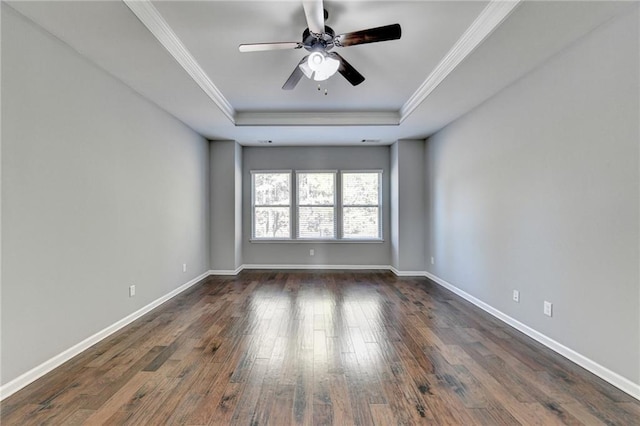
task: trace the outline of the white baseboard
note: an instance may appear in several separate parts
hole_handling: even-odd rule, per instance
[[[134,321],[172,298],[186,290],[210,275],[236,275],[244,269],[289,270],[293,269],[310,270],[388,270],[399,276],[425,276],[504,322],[589,371],[635,398],[640,400],[640,384],[635,383],[522,323],[440,278],[426,271],[400,271],[389,265],[286,265],[260,264],[242,265],[234,270],[210,270],[193,279],[135,312],[104,329],[0,387],[0,401],[6,398],[61,365],[65,362]]]
[[[240,266],[234,270],[209,270],[209,275],[220,276],[230,276],[237,275],[243,270],[245,266],[243,265]]]
[[[210,275],[208,271],[193,279],[147,305],[104,329],[89,337],[79,343],[5,384],[0,387],[0,401],[8,397],[46,374],[87,349],[97,343],[164,303],[170,299],[183,292]]]
[[[425,271],[424,275],[428,278],[459,296],[472,303],[483,310],[525,334],[552,350],[582,367],[635,398],[640,400],[640,384],[634,382],[616,373],[588,358],[509,316],[437,276]]]
[[[425,271],[403,271],[399,270],[392,266],[388,266],[389,270],[395,274],[396,276],[409,277],[422,277],[425,275]]]
[[[244,269],[352,269],[356,270],[373,269],[381,269],[388,270],[390,266],[374,265],[242,265],[234,270],[210,270],[193,279],[131,314],[46,361],[0,387],[0,401],[20,390],[90,347],[111,335],[122,328],[209,276],[237,275]]]
[[[236,275],[243,270],[257,270],[261,269],[268,270],[351,270],[387,270],[392,272],[397,276],[409,277],[407,276],[423,277],[426,271],[402,271],[392,266],[386,265],[338,265],[316,264],[244,264],[234,270],[210,270],[208,274],[217,276]]]
[[[244,264],[234,270],[210,270],[209,275],[236,275],[243,270],[257,270],[261,269],[268,270],[351,270],[387,270],[392,272],[397,276],[408,276],[423,277],[426,271],[402,271],[390,265],[338,265],[316,264]]]
[[[294,269],[301,270],[390,270],[390,266],[386,265],[337,265],[315,264],[245,264],[242,269],[247,269],[286,270],[290,270]]]

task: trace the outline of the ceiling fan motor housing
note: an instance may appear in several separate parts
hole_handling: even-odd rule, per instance
[[[318,37],[310,32],[308,28],[303,31],[302,38],[302,43],[304,48],[309,51],[315,51],[322,50],[327,51],[334,47],[334,43],[335,33],[333,29],[325,25],[323,34]]]

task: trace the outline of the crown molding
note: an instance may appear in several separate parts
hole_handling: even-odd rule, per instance
[[[491,0],[460,38],[419,87],[398,111],[368,112],[265,112],[256,111],[237,112],[208,76],[168,24],[149,0],[122,0],[125,4],[151,33],[157,39],[227,117],[235,126],[398,126],[432,93],[434,89],[499,26],[519,4],[523,0]]]
[[[125,4],[151,33],[167,50],[182,67],[200,87],[214,102],[230,121],[234,123],[235,111],[233,107],[211,80],[208,76],[168,24],[153,5],[150,0],[122,0]]]
[[[416,91],[399,110],[400,124],[424,101],[447,76],[457,68],[460,63],[474,51],[509,15],[519,4],[522,0],[491,0],[474,21]]]
[[[350,112],[238,112],[235,121],[236,126],[395,126],[399,125],[399,117],[398,112],[394,111]]]

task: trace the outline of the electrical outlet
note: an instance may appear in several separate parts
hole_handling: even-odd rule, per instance
[[[513,290],[513,301],[519,303],[520,295],[518,290]]]
[[[136,286],[134,285],[130,285],[129,288],[129,297],[134,297],[136,293]]]
[[[316,255],[315,254],[315,250],[314,249],[310,249],[309,251],[309,255],[312,256]]]
[[[436,264],[435,263],[435,260],[433,256],[430,258],[430,260],[432,265]]]
[[[182,266],[182,268],[183,272],[187,272],[187,265],[185,262]]]
[[[552,316],[552,303],[547,301],[544,301],[544,314],[550,317]]]

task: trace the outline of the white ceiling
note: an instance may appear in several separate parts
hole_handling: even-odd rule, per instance
[[[312,144],[359,144],[362,139],[374,139],[385,145],[399,139],[425,138],[498,92],[591,30],[632,6],[629,2],[557,1],[324,1],[329,14],[327,23],[338,34],[395,23],[402,25],[402,39],[392,41],[335,49],[367,78],[363,84],[353,87],[339,74],[320,84],[303,78],[292,92],[280,89],[306,51],[298,50],[240,53],[237,48],[240,43],[299,41],[306,24],[300,1],[137,1],[9,2],[11,6],[106,71],[207,138],[236,140],[247,146],[262,140],[273,140],[273,145]]]

